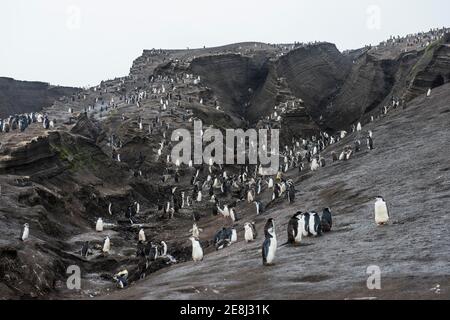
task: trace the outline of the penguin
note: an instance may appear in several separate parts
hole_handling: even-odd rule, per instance
[[[23,231],[21,239],[22,241],[26,241],[29,237],[29,224],[27,223],[26,222],[23,226]]]
[[[102,250],[103,253],[109,253],[110,249],[110,240],[109,236],[107,236],[104,241],[103,247]]]
[[[167,255],[168,248],[167,244],[163,241],[161,241],[162,251],[161,256],[166,257]]]
[[[244,224],[244,228],[245,232],[244,234],[244,238],[247,243],[250,242],[254,241],[256,239],[257,235],[256,229],[255,222],[249,223],[248,222]]]
[[[358,122],[356,129],[357,132],[360,132],[362,130],[362,126],[360,122]]]
[[[124,270],[114,275],[113,278],[117,283],[118,287],[122,289],[128,285],[127,279],[129,274],[128,270]]]
[[[126,287],[127,285],[128,287],[128,280],[121,276],[115,276],[113,279],[116,281],[117,285],[118,288],[122,289]]]
[[[235,208],[231,208],[229,211],[229,216],[231,219],[233,223],[239,220],[239,219],[234,209]]]
[[[96,223],[96,231],[99,232],[103,232],[104,226],[102,218],[98,218],[97,222]]]
[[[306,226],[308,228],[309,236],[313,236],[316,237],[321,235],[322,234],[321,229],[321,223],[319,215],[315,212],[310,212],[308,222]]]
[[[431,95],[432,90],[430,87],[427,92],[427,95],[425,96],[430,97]]]
[[[291,244],[297,245],[301,243],[302,238],[305,228],[305,222],[304,217],[302,212],[298,212],[289,220],[288,225],[288,227],[287,231],[288,235],[288,243]]]
[[[374,149],[373,145],[373,141],[372,137],[368,136],[367,139],[367,144],[368,150],[372,150]]]
[[[248,203],[252,203],[254,200],[254,192],[253,190],[249,190],[247,193],[247,201]]]
[[[82,247],[81,252],[81,256],[83,257],[87,257],[89,252],[89,241],[85,241],[85,242]]]
[[[288,190],[287,193],[287,197],[289,204],[292,204],[294,202],[295,198],[295,188],[291,185]]]
[[[138,214],[140,213],[140,204],[137,202],[134,203],[135,207],[135,213]]]
[[[186,201],[185,200],[185,192],[181,192],[182,202],[181,207],[182,209],[185,208]]]
[[[215,246],[217,251],[221,250],[231,245],[231,243],[229,239],[222,239],[218,240],[218,241]]]
[[[270,189],[274,188],[274,182],[273,178],[270,178],[268,184],[268,188]]]
[[[263,206],[261,202],[259,201],[255,201],[254,204],[255,202],[256,211],[256,215],[261,215],[259,214],[263,213]]]
[[[377,225],[383,225],[387,224],[390,218],[389,213],[386,202],[384,201],[383,197],[379,196],[377,198],[376,196],[375,209],[375,221]]]
[[[256,192],[259,196],[262,190],[261,181],[261,180],[260,178],[257,183],[257,192]]]
[[[108,206],[108,213],[111,215],[113,215],[112,210],[112,203],[110,202]]]
[[[192,258],[194,262],[198,262],[203,260],[203,250],[199,241],[199,240],[194,237],[190,237],[189,240],[191,241],[192,245]]]
[[[197,196],[197,200],[196,198],[197,202],[201,202],[202,200],[202,194],[201,190],[199,190]]]
[[[266,266],[272,265],[274,263],[277,247],[277,240],[274,221],[271,217],[267,221],[264,228],[265,239],[262,246],[262,255],[263,265]]]
[[[222,209],[224,210],[220,209],[220,207],[217,207],[219,212],[220,213],[225,217],[229,217],[230,215],[230,213],[229,209],[227,205],[224,205],[224,209]]]
[[[235,227],[231,228],[231,231],[230,244],[236,243],[237,241],[237,232],[235,228],[233,228]]]
[[[156,246],[151,242],[147,247],[147,255],[150,259],[150,261],[155,261],[158,257],[158,250],[157,246]]]
[[[189,230],[189,232],[191,232],[193,237],[197,239],[199,238],[200,232],[201,232],[204,230],[200,228],[199,229],[196,223],[194,223],[192,229]]]
[[[144,242],[146,241],[146,236],[144,230],[145,229],[140,229],[138,236],[139,241]]]
[[[317,171],[319,169],[319,165],[317,160],[315,158],[312,160],[311,167],[311,171]]]
[[[332,227],[332,214],[330,208],[325,208],[322,213],[321,220],[321,228],[323,232],[330,232]]]

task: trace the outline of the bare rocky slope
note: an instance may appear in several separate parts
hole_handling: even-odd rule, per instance
[[[202,263],[190,262],[159,271],[146,280],[126,290],[112,294],[109,298],[116,299],[351,299],[369,298],[392,299],[446,299],[450,296],[449,285],[450,259],[448,225],[450,219],[445,209],[450,198],[450,169],[448,148],[442,148],[447,142],[450,135],[450,84],[435,90],[432,98],[420,97],[412,101],[405,110],[398,110],[378,122],[367,126],[366,130],[373,130],[376,141],[375,150],[362,152],[349,162],[333,164],[314,174],[309,172],[302,174],[293,171],[289,176],[297,181],[298,197],[291,207],[284,202],[259,217],[255,217],[253,208],[249,206],[244,209],[244,221],[256,220],[260,236],[265,220],[270,217],[275,219],[279,244],[284,244],[287,240],[286,230],[289,218],[299,210],[319,210],[330,205],[335,215],[335,228],[333,232],[319,238],[309,238],[299,247],[279,247],[276,266],[266,268],[262,267],[260,253],[261,237],[255,243],[247,244],[243,241],[226,250],[208,255]],[[393,224],[378,228],[373,220],[373,209],[374,197],[381,194],[389,201]],[[381,290],[367,290],[367,266],[375,265],[381,268]],[[350,136],[327,151],[339,150],[354,139]],[[440,284],[441,293],[430,290]],[[243,239],[243,230],[238,233],[238,238]]]
[[[0,299],[107,298],[167,299],[180,298],[221,299],[369,298],[448,298],[449,259],[446,205],[450,198],[448,151],[450,96],[449,35],[425,47],[404,45],[380,46],[342,53],[329,43],[318,43],[305,46],[243,43],[214,48],[183,50],[146,50],[134,62],[129,76],[103,82],[98,86],[75,93],[71,92],[42,109],[56,124],[51,130],[44,130],[41,123],[34,123],[23,132],[0,132]],[[289,205],[283,200],[270,201],[271,193],[265,187],[259,199],[267,206],[266,214],[256,217],[254,205],[239,201],[235,206],[242,219],[237,222],[239,243],[216,253],[211,242],[214,233],[229,222],[212,215],[213,204],[206,200],[180,210],[171,219],[159,209],[169,200],[174,186],[178,192],[192,193],[191,179],[196,169],[166,163],[171,131],[180,127],[192,131],[192,119],[202,119],[205,125],[220,128],[266,127],[281,128],[283,144],[292,145],[292,139],[309,139],[323,131],[335,136],[341,129],[349,132],[348,137],[322,151],[327,166],[313,173],[305,161],[305,171],[289,170],[285,176],[294,180],[297,191],[295,204]],[[274,217],[280,244],[285,243],[287,218],[299,210],[320,210],[329,205],[335,214],[335,229],[321,238],[309,238],[299,247],[280,246],[276,266],[263,269],[260,259],[261,230],[267,217]],[[171,266],[166,259],[158,259],[146,265],[136,254],[139,227],[144,228],[148,238],[157,243],[164,240],[177,263]],[[375,150],[358,152],[350,161],[331,162],[331,151],[340,153],[344,147],[366,137],[368,130],[373,130]],[[200,238],[206,254],[203,263],[191,263],[188,235],[194,215],[204,230]],[[373,222],[373,199],[382,194],[391,206],[393,222],[378,229]],[[374,292],[365,289],[366,267],[377,264],[382,270],[382,290]],[[76,264],[82,269],[82,290],[72,292],[66,288],[66,268]],[[256,221],[260,236],[254,244],[242,242],[242,224],[248,221]],[[123,269],[129,270],[130,287],[118,292],[111,275]],[[142,208],[131,226],[126,214],[128,206],[137,200]],[[85,241],[90,241],[93,254],[86,258],[80,257],[80,248]],[[25,242],[19,240],[23,223],[30,223],[30,239]],[[112,247],[110,254],[102,254],[101,247],[105,236],[111,237]],[[108,224],[103,233],[95,232],[95,222],[100,216]],[[112,152],[112,137],[119,142],[120,163]],[[351,126],[360,120],[364,131],[352,133]],[[224,166],[230,175],[240,173],[239,166]],[[24,110],[8,109],[9,114],[36,111],[28,108]],[[222,202],[236,202],[236,198],[218,196]],[[162,140],[167,142],[159,158],[157,151]],[[391,106],[393,97],[402,103],[396,109]],[[209,170],[205,167],[199,177],[205,180]],[[145,92],[149,95],[137,102],[136,97]],[[442,287],[439,294],[431,289],[438,284]],[[429,87],[433,90],[431,97],[425,97]],[[176,169],[179,175],[178,183],[173,179]],[[253,290],[242,290],[250,284]],[[388,114],[380,113],[387,106]]]

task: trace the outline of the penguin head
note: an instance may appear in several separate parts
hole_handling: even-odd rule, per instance
[[[26,222],[23,226],[26,228],[29,228],[29,224],[27,223]]]
[[[274,220],[273,218],[269,218],[266,223],[266,225],[270,231],[271,228],[272,230],[274,226]]]
[[[292,217],[298,218],[296,217],[298,217],[304,214],[302,213],[304,212],[299,211]]]
[[[384,198],[382,196],[378,196],[374,199],[376,199],[376,201],[384,201]]]

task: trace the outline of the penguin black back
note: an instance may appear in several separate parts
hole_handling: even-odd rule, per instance
[[[321,219],[321,227],[323,232],[330,232],[332,227],[332,214],[330,210],[330,208],[324,208],[323,211]]]

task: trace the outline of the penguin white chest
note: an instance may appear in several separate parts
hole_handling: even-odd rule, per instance
[[[145,242],[146,240],[146,238],[144,230],[140,230],[139,235],[139,241],[141,241]]]
[[[109,238],[107,238],[104,243],[103,250],[101,250],[105,253],[108,253],[110,250],[110,242]]]
[[[314,215],[310,215],[309,222],[309,229],[310,233],[314,236],[317,236],[318,234],[317,232],[315,220],[316,216]]]
[[[202,260],[203,258],[203,251],[199,243],[197,242],[193,242],[192,249],[192,257],[194,262],[197,262]]]
[[[385,202],[381,201],[377,201],[375,204],[375,221],[378,225],[387,223],[389,220],[388,210]]]
[[[305,227],[304,229],[304,222],[303,220],[299,220],[298,222],[297,231],[297,236],[295,238],[295,243],[301,243],[302,238]]]
[[[237,241],[237,233],[235,229],[233,229],[232,232],[231,239],[231,243],[236,243]]]
[[[272,238],[270,241],[270,245],[269,246],[267,255],[266,260],[268,264],[272,264],[275,259],[275,257],[277,249],[277,242],[276,238]]]
[[[245,241],[249,242],[254,240],[254,237],[253,232],[250,227],[247,227],[246,226],[244,235]]]
[[[23,231],[22,240],[23,241],[27,240],[29,236],[29,227],[25,227]]]
[[[103,221],[100,219],[98,219],[96,225],[96,231],[98,232],[102,232],[103,230]]]

